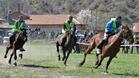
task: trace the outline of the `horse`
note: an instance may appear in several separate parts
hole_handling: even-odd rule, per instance
[[[11,52],[10,58],[8,62],[10,63],[8,64],[11,64],[11,60],[14,54],[14,61],[15,59],[14,65],[16,66],[17,65],[16,61],[17,59],[17,55],[16,51],[23,47],[23,46],[27,40],[27,33],[25,29],[22,30],[22,31],[16,34],[16,37],[11,39],[11,41],[9,41],[9,43],[7,47],[6,46],[6,51],[4,57],[5,58],[7,58],[7,55],[10,49],[12,49],[12,54]],[[22,58],[22,55],[19,56]]]
[[[119,52],[121,43],[122,43],[123,39],[127,39],[129,41],[130,39],[130,43],[133,43],[134,41],[133,35],[131,29],[130,31],[129,27],[125,26],[123,26],[121,31],[114,35],[110,37],[110,38],[107,45],[103,46],[101,53],[99,56],[96,55],[97,60],[96,61],[94,68],[98,68],[101,64],[103,60],[105,57],[109,57],[109,61],[108,59],[107,64],[104,72],[107,73],[108,73],[108,67],[114,57],[116,57],[117,53]],[[79,65],[80,66],[82,66],[85,62],[87,54],[90,54],[93,49],[98,46],[103,37],[103,34],[105,33],[100,33],[95,35],[90,39],[88,48],[86,49],[84,55],[83,59]],[[100,61],[99,59],[100,57]]]
[[[71,32],[70,31],[67,37],[67,41],[66,39],[65,45],[62,45],[62,43],[64,35],[62,34],[57,37],[56,42],[56,46],[58,55],[58,59],[60,62],[61,58],[59,51],[59,47],[61,46],[63,52],[63,56],[62,61],[64,61],[64,65],[66,66],[67,64],[66,63],[69,56],[72,51],[73,48],[75,44],[75,35],[76,27],[77,26],[73,25]]]

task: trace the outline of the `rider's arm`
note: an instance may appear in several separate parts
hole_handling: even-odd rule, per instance
[[[113,32],[112,23],[112,21],[110,21],[106,24],[105,31],[106,33],[110,33]]]
[[[65,23],[64,22],[63,28],[66,32],[67,30]]]

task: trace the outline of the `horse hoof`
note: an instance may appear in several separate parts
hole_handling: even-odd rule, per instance
[[[63,62],[65,58],[62,58],[62,60]]]
[[[81,67],[84,63],[84,61],[80,63],[79,66]]]
[[[66,66],[67,66],[67,64],[63,64]]]
[[[11,64],[11,61],[7,62],[10,64]]]
[[[17,66],[17,63],[15,61],[14,66]]]
[[[92,67],[96,69],[98,68],[95,64],[95,66]]]
[[[81,63],[77,66],[81,67],[83,64]]]
[[[103,73],[106,75],[109,73],[106,71]]]
[[[7,58],[7,56],[4,56],[4,58]]]
[[[83,65],[79,64],[78,67],[81,67]]]

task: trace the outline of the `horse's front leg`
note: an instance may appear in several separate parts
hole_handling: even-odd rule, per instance
[[[8,63],[9,61],[9,64],[11,64],[11,60],[14,53],[12,51],[12,55],[11,53]]]
[[[12,47],[8,45],[6,48],[6,49],[5,53],[4,58],[7,58],[7,53],[8,55],[9,49]]]
[[[17,65],[16,60],[17,62],[17,54],[16,49],[13,50],[14,54],[14,61],[15,59],[14,65],[16,66]]]
[[[64,61],[66,57],[66,51],[64,47],[62,47],[63,52],[63,56],[62,61]]]
[[[83,59],[79,65],[80,66],[82,66],[85,62],[87,54],[90,54],[91,52],[95,47],[94,43],[92,42],[85,51]]]
[[[96,67],[98,65],[99,61],[99,54],[96,54],[96,62],[94,67]]]
[[[59,43],[57,41],[56,45],[58,56],[58,61],[62,60],[61,59],[59,51]]]
[[[110,64],[113,58],[114,57],[109,57],[109,59],[107,63],[105,71],[104,71],[106,75],[108,72],[108,67]]]
[[[64,64],[66,67],[67,65],[67,60],[69,56],[72,51],[71,49],[70,52],[69,50],[65,59]]]

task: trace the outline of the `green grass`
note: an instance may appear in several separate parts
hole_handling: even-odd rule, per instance
[[[38,40],[36,44],[36,42],[26,44],[25,47],[27,51],[25,53],[24,51],[24,56],[22,60],[18,59],[18,66],[14,67],[16,66],[6,64],[6,63],[8,59],[6,61],[3,57],[5,49],[6,46],[0,46],[0,71],[0,78],[139,78],[139,55],[135,53],[133,54],[124,54],[120,53],[116,56],[118,56],[118,58],[114,58],[110,66],[109,65],[109,70],[110,74],[108,75],[104,75],[103,72],[104,71],[107,59],[107,58],[104,60],[102,65],[97,69],[93,69],[92,66],[94,65],[95,61],[95,55],[93,54],[88,55],[87,58],[86,62],[82,67],[78,67],[79,62],[81,61],[83,57],[83,53],[78,54],[72,53],[69,58],[67,62],[68,66],[66,67],[64,66],[62,61],[57,61],[57,55],[55,45],[53,44],[46,43],[46,45],[44,45],[44,43],[39,44]]]

